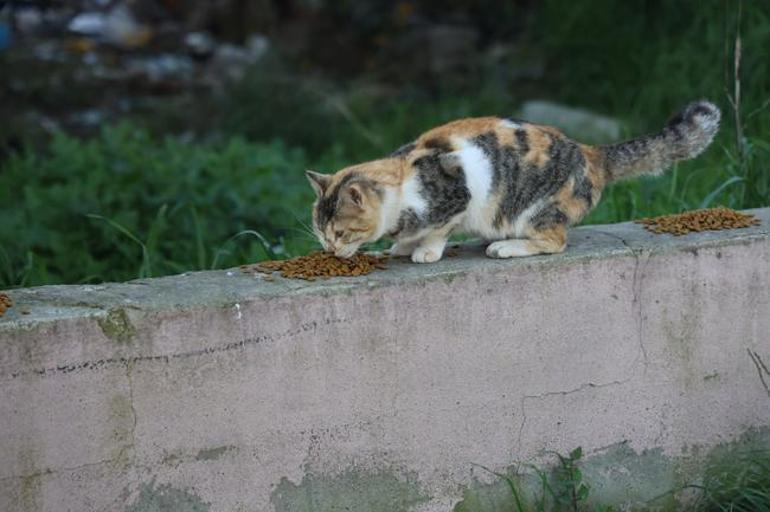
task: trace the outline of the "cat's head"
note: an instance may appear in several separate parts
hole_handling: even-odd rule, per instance
[[[326,175],[311,171],[305,172],[317,196],[313,207],[312,219],[314,232],[325,251],[332,252],[337,256],[347,258],[352,257],[362,244],[374,241],[381,236],[381,209],[384,197],[384,189],[377,181],[354,169],[345,169],[333,175]]]

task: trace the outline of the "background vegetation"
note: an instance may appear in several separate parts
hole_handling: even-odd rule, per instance
[[[419,8],[426,18],[460,11],[479,28],[479,48],[488,48],[500,41],[514,41],[517,49],[511,65],[529,58],[543,64],[543,74],[512,79],[500,73],[508,68],[479,61],[476,67],[425,82],[400,75],[411,67],[382,58],[349,69],[326,66],[324,57],[296,56],[278,46],[253,69],[227,88],[203,96],[189,94],[169,99],[151,110],[102,125],[96,134],[74,134],[55,129],[51,135],[29,134],[6,124],[0,131],[0,288],[58,283],[115,281],[201,269],[222,268],[266,258],[300,254],[315,246],[306,229],[312,195],[302,173],[307,168],[329,172],[352,163],[386,154],[427,128],[461,116],[514,113],[523,100],[546,98],[622,119],[629,135],[658,129],[677,108],[694,98],[707,97],[722,107],[724,122],[718,139],[705,155],[659,178],[611,186],[587,223],[612,222],[718,204],[742,209],[770,205],[770,123],[768,92],[770,88],[770,5],[766,2],[668,2],[663,0],[638,2],[547,0],[538,2],[515,2],[500,12],[496,2],[451,3],[443,10],[429,1]],[[365,50],[395,31],[373,1],[368,12],[336,1],[324,4],[335,27],[353,27],[349,40]],[[0,54],[4,78],[23,73]],[[736,92],[735,61],[740,61],[740,93]],[[4,95],[6,104],[27,99]],[[68,101],[65,90],[57,100]]]

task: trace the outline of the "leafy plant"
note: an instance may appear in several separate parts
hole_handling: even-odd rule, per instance
[[[99,137],[85,142],[61,133],[56,134],[46,154],[25,153],[12,156],[0,168],[0,287],[66,282],[111,281],[222,267],[306,250],[312,243],[300,228],[307,221],[312,194],[303,175],[307,165],[305,153],[276,142],[255,144],[236,137],[223,144],[188,144],[169,137],[159,140],[132,125],[125,124],[105,129]]]
[[[685,486],[699,491],[696,500],[692,507],[693,512],[753,512],[770,510],[770,453],[766,450],[754,450],[743,452],[733,453],[719,460],[713,461],[705,467],[702,483]]]
[[[583,456],[582,448],[578,447],[565,456],[557,452],[549,452],[557,458],[558,464],[550,468],[543,468],[533,465],[528,466],[537,477],[540,489],[539,493],[534,496],[532,505],[528,504],[525,498],[525,493],[518,482],[515,476],[493,471],[483,466],[478,466],[505,481],[514,499],[515,509],[511,512],[577,512],[585,509],[590,492],[590,485],[583,480],[582,472],[578,466]],[[611,512],[612,508],[608,506],[600,506],[593,509],[597,512]]]

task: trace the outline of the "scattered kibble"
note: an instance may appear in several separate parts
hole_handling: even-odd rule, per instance
[[[746,214],[724,207],[716,207],[718,208],[702,209],[683,213],[636,220],[635,222],[643,225],[647,230],[657,234],[667,233],[677,236],[708,230],[718,230],[744,228],[760,224],[760,220],[750,214]]]
[[[12,307],[13,303],[10,297],[6,294],[0,292],[0,317],[4,315],[8,308]]]
[[[339,258],[330,253],[318,251],[305,256],[301,256],[286,260],[265,261],[251,265],[244,265],[240,267],[241,271],[248,273],[257,272],[269,274],[279,271],[281,276],[286,278],[301,279],[312,281],[318,278],[349,276],[362,276],[370,273],[377,269],[385,269],[386,257],[363,254],[357,254],[350,258]]]

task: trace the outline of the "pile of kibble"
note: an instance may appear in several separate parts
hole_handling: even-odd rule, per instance
[[[718,208],[702,209],[683,213],[636,220],[636,223],[643,224],[646,229],[656,234],[667,233],[677,236],[683,235],[693,232],[699,232],[707,230],[718,230],[744,228],[760,224],[760,220],[750,214],[746,214],[724,207],[716,207]]]
[[[240,267],[243,272],[251,273],[255,271],[268,274],[280,272],[281,277],[307,280],[312,281],[318,278],[367,275],[377,269],[384,269],[388,258],[366,254],[356,254],[350,258],[339,258],[330,253],[319,251],[302,256],[286,260],[280,260],[266,261],[251,265],[244,265]]]
[[[3,316],[8,308],[12,307],[13,304],[11,298],[7,295],[3,293],[0,293],[0,316]]]

